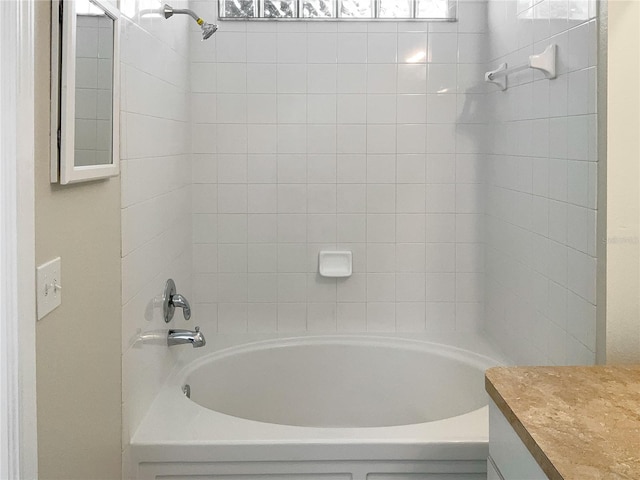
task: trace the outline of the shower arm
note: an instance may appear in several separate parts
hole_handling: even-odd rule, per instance
[[[190,16],[200,25],[204,24],[204,20],[198,16],[195,12],[189,9],[175,9],[171,7],[166,3],[163,8],[164,17],[167,19],[171,17],[175,14],[186,14]]]

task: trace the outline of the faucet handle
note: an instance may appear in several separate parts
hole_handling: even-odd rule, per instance
[[[166,283],[162,299],[163,301],[163,313],[165,322],[167,323],[171,321],[174,315],[176,306],[183,309],[183,313],[185,320],[189,320],[191,316],[191,309],[188,300],[182,295],[177,293],[175,283],[172,279],[168,279]]]
[[[179,307],[183,309],[183,313],[185,320],[189,320],[191,316],[191,310],[190,305],[187,299],[183,295],[175,293],[171,296],[170,300],[170,304],[175,307]]]

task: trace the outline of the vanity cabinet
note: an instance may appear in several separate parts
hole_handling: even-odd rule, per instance
[[[496,367],[486,370],[485,387],[491,399],[489,410],[489,479],[518,480],[576,479],[589,478],[619,478],[640,479],[640,455],[638,449],[638,432],[640,428],[640,416],[631,414],[637,410],[640,387],[640,365],[613,365],[609,366],[586,366]]]
[[[548,480],[548,478],[494,402],[490,400],[489,409],[489,456],[487,468],[488,472],[488,480]]]

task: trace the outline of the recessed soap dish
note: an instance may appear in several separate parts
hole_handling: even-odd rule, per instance
[[[324,277],[339,278],[350,277],[352,274],[352,251],[321,251],[319,254],[319,274]]]

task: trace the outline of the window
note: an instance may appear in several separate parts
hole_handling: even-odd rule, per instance
[[[455,8],[456,0],[218,0],[219,19],[249,20],[254,19],[287,19],[316,20],[331,19],[336,20],[379,19],[402,19],[455,20]]]

